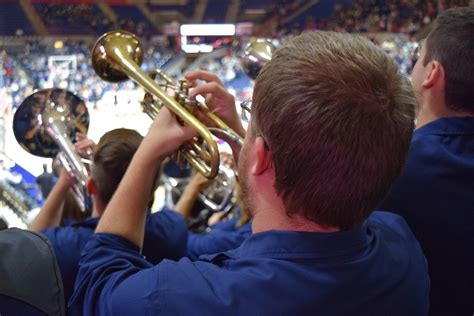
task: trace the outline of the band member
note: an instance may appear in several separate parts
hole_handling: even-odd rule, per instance
[[[201,232],[189,232],[188,237],[186,255],[189,259],[196,260],[200,255],[211,254],[231,250],[240,246],[251,234],[251,223],[248,216],[242,213],[239,206],[234,207],[238,209],[233,212],[233,214],[239,215],[231,219],[221,219],[227,214],[222,214],[216,213],[208,219],[209,225],[205,231]],[[178,212],[182,215],[185,220],[189,219],[191,211],[197,200],[199,193],[210,185],[215,180],[209,180],[197,172],[187,184],[174,208]],[[215,223],[210,223],[214,218],[218,218]],[[235,189],[238,190],[238,184]]]
[[[64,284],[66,303],[72,293],[77,272],[80,254],[90,235],[92,235],[100,217],[120,182],[143,137],[135,131],[127,129],[115,129],[103,135],[94,151],[90,177],[87,183],[87,190],[92,199],[92,216],[84,221],[72,223],[64,227],[59,227],[63,210],[62,205],[74,180],[63,170],[60,175],[59,179],[38,215],[30,225],[30,229],[44,234],[51,242],[57,257]],[[149,262],[158,263],[163,257],[176,259],[185,255],[187,232],[187,228],[180,215],[172,211],[160,211],[146,217],[146,223],[145,244],[143,253]],[[157,178],[159,171],[152,175]],[[153,195],[149,195],[147,201],[151,199]]]
[[[147,200],[154,180],[153,176],[163,159],[197,133],[189,127],[182,127],[168,109],[162,109],[139,148],[115,194],[107,206],[94,234],[84,248],[74,294],[69,303],[87,315],[122,314],[206,314],[301,315],[319,313],[323,315],[381,315],[389,313],[400,315],[425,315],[428,311],[429,280],[426,262],[420,246],[403,219],[394,213],[373,212],[374,207],[379,204],[403,166],[413,130],[415,99],[409,83],[400,73],[394,61],[366,39],[346,34],[329,32],[312,32],[298,36],[277,50],[256,79],[252,107],[252,117],[237,161],[244,211],[252,217],[252,236],[237,249],[204,257],[194,262],[184,258],[177,262],[165,260],[153,267],[139,254],[143,243]],[[196,87],[192,93],[206,96],[211,109],[237,132],[243,131],[233,100],[213,74],[198,72],[186,77],[191,80],[204,79],[209,82]]]
[[[406,166],[402,174],[394,184],[380,209],[395,211],[404,217],[420,242],[427,257],[431,283],[431,294],[430,311],[431,315],[471,315],[474,310],[474,134],[474,7],[449,10],[440,15],[434,23],[434,27],[422,44],[420,55],[414,68],[412,76],[412,84],[416,94],[419,106],[416,129],[410,147]]]

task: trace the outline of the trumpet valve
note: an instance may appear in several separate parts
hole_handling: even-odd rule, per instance
[[[187,95],[189,95],[189,88],[191,87],[189,83],[186,80],[182,79],[180,80],[179,81],[179,87],[180,91],[182,91]]]

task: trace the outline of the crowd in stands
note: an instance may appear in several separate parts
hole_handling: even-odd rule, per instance
[[[153,33],[152,32],[152,31],[147,25],[144,21],[135,21],[131,18],[120,18],[117,23],[117,28],[128,31],[135,34],[139,36],[148,36]]]
[[[44,22],[50,33],[55,34],[87,34],[94,35],[101,34],[109,30],[119,28],[131,32],[140,36],[148,36],[153,33],[150,27],[144,20],[134,20],[133,18],[119,15],[117,21],[114,22],[104,16],[97,6],[89,4],[42,4],[40,5],[35,5],[35,9]]]
[[[61,49],[48,47],[34,43],[27,45],[22,53],[12,56],[3,51],[1,55],[3,70],[0,66],[0,89],[6,86],[6,102],[11,104],[11,111],[19,106],[24,99],[35,90],[54,87],[68,90],[78,95],[90,105],[94,105],[109,91],[116,91],[124,89],[133,89],[135,85],[130,81],[117,84],[109,84],[96,75],[91,65],[90,54],[91,47],[82,42],[66,42]],[[168,50],[152,49],[145,54],[142,69],[149,71],[162,66],[171,59],[172,54]],[[48,57],[54,55],[66,55],[72,57],[76,64],[75,68],[51,64]]]
[[[32,43],[26,47],[24,52],[15,56],[8,55],[4,50],[0,58],[0,64],[4,65],[0,69],[0,99],[2,94],[1,87],[9,87],[2,93],[8,108],[3,107],[2,112],[9,112],[19,106],[23,100],[35,90],[53,87],[65,89],[73,92],[86,101],[89,106],[96,106],[106,93],[110,91],[114,92],[122,90],[136,90],[136,85],[130,81],[117,84],[109,84],[96,75],[91,65],[90,56],[90,47],[84,43],[65,43],[62,49],[56,49],[52,50],[36,43]],[[209,59],[202,63],[199,68],[216,73],[224,82],[229,89],[234,92],[238,100],[248,99],[251,94],[252,84],[243,71],[240,61],[242,49],[228,48],[224,56],[220,56],[213,59]],[[378,43],[389,55],[397,61],[403,73],[409,74],[412,64],[412,56],[418,44],[395,36],[391,40]],[[155,68],[161,67],[172,59],[173,53],[169,50],[150,50],[145,55],[142,67],[145,71],[150,71]],[[68,55],[73,57],[77,66],[74,70],[66,67],[60,69],[49,62],[48,57],[52,55]],[[279,46],[292,36],[285,36],[279,39],[274,39],[274,43]]]
[[[267,15],[267,19],[274,22],[272,27],[264,32],[271,32],[274,37],[292,33],[296,35],[305,31],[322,30],[328,30],[363,33],[368,32],[385,32],[413,34],[431,23],[438,14],[449,8],[456,6],[468,6],[471,0],[434,0],[420,1],[406,0],[402,1],[384,0],[356,0],[347,5],[343,5],[340,1],[336,1],[334,7],[334,13],[328,17],[316,19],[311,15],[307,15],[303,23],[295,22],[283,23],[285,17],[291,14],[301,6],[300,1],[282,1],[278,6],[276,5],[271,9]]]
[[[50,32],[62,34],[64,29],[73,34],[79,33],[82,34],[99,34],[111,27],[111,22],[101,14],[101,12],[92,5],[84,4],[43,4],[41,5],[36,5],[35,8],[50,31]]]
[[[50,87],[58,87],[75,92],[91,104],[95,104],[109,91],[130,90],[135,89],[134,84],[129,82],[116,85],[106,83],[96,75],[91,67],[89,53],[90,47],[84,43],[66,43],[60,48],[48,48],[33,41],[25,47],[24,52],[12,56],[3,51],[0,57],[0,99],[6,99],[1,110],[6,113],[5,104],[10,104],[11,109],[17,107],[33,90]],[[421,1],[357,0],[348,5],[336,3],[332,17],[316,20],[311,16],[307,17],[305,24],[278,25],[271,34],[265,34],[272,37],[277,45],[283,44],[289,39],[304,32],[321,29],[328,30],[376,33],[380,32],[407,33],[409,39],[395,36],[391,39],[375,42],[397,61],[403,73],[410,74],[413,55],[418,45],[411,35],[427,25],[443,10],[454,5],[468,5],[468,0]],[[115,27],[92,5],[68,5],[46,4],[35,6],[47,25],[65,26],[73,32],[75,27],[88,27],[93,34]],[[205,62],[201,68],[217,73],[231,89],[236,88],[235,93],[245,98],[251,90],[251,84],[240,68],[240,51],[230,50],[225,57]],[[301,1],[285,1],[268,8],[268,20],[283,21],[282,17],[288,16],[301,6]],[[174,53],[151,49],[145,56],[143,69],[148,70],[162,66],[171,59]],[[140,35],[149,35],[149,26],[143,21],[135,21],[130,17],[118,19],[116,26]],[[73,70],[63,69],[59,71],[47,61],[49,55],[73,55],[78,68]],[[8,87],[4,92],[1,87]]]

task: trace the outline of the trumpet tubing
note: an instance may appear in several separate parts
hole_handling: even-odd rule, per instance
[[[154,119],[163,105],[172,111],[182,123],[189,125],[197,131],[200,136],[198,140],[193,140],[183,146],[180,150],[182,154],[191,165],[207,178],[212,179],[218,174],[219,166],[219,153],[217,145],[209,128],[196,118],[196,112],[200,111],[215,123],[219,132],[225,135],[232,135],[231,139],[242,145],[243,140],[222,121],[208,110],[206,106],[189,97],[188,92],[189,87],[185,81],[178,82],[159,69],[155,70],[149,75],[140,69],[143,53],[141,46],[137,38],[131,33],[123,31],[112,31],[101,36],[96,42],[92,51],[92,65],[98,75],[106,81],[117,82],[130,78],[145,89],[147,93],[142,103],[143,109],[150,118]],[[154,79],[158,76],[165,81],[165,87],[173,87],[176,95],[170,96]]]

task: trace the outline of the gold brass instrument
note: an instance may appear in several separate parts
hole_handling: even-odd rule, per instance
[[[257,39],[246,47],[242,56],[242,66],[245,72],[251,79],[255,80],[260,71],[266,63],[270,61],[274,52],[276,48],[269,40],[263,39]]]
[[[191,165],[207,178],[212,179],[218,174],[219,166],[219,154],[217,144],[211,132],[222,134],[241,145],[243,141],[241,137],[232,130],[203,104],[188,95],[189,86],[184,81],[177,82],[158,69],[150,76],[139,68],[143,57],[143,50],[137,37],[131,33],[124,31],[112,31],[101,36],[95,44],[92,50],[92,65],[98,75],[107,82],[119,82],[130,78],[145,89],[148,94],[146,97],[149,107],[144,110],[153,119],[163,105],[176,114],[181,121],[195,129],[200,136],[184,144],[179,151]],[[197,119],[195,115],[198,111],[213,122],[218,127],[210,129]],[[170,96],[154,79],[157,75],[166,82],[166,86],[174,88],[175,92],[174,96]]]
[[[198,194],[198,198],[205,206],[208,209],[212,212],[216,212],[225,211],[233,207],[232,199],[234,196],[234,188],[237,182],[236,177],[235,171],[231,168],[225,164],[221,165],[218,174],[211,185]]]
[[[234,184],[236,181],[236,173],[234,169],[230,167],[228,163],[220,159],[218,173],[211,185],[201,193],[198,194],[198,198],[207,209],[212,212],[220,212],[233,207],[231,200],[234,195]],[[159,69],[151,72],[150,76],[154,80],[159,79],[164,83],[160,84],[165,90],[172,89],[174,93],[182,98],[186,97],[188,87],[185,81],[177,81],[171,78]],[[161,180],[165,188],[167,205],[172,208],[174,207],[173,195],[180,196],[184,187],[189,179],[170,178],[162,173]],[[147,114],[152,119],[154,119],[163,105],[164,104],[155,99],[151,94],[147,92],[141,104],[143,112]],[[180,165],[182,160],[178,152],[173,159]],[[194,142],[190,144],[199,150],[199,145]],[[234,137],[231,133],[226,136],[232,139]],[[241,138],[232,141],[240,142]],[[209,130],[215,129],[210,127]],[[216,132],[220,131],[218,128]]]
[[[258,75],[265,64],[267,64],[271,59],[274,52],[276,48],[269,40],[263,39],[257,39],[246,47],[241,57],[242,67],[245,73],[254,81]],[[247,100],[240,104],[242,110],[241,113],[242,113],[241,117],[244,121],[248,122],[250,119],[251,106],[252,104],[251,100]]]
[[[89,122],[89,114],[85,103],[77,96],[67,90],[59,89],[45,89],[36,92],[26,98],[18,108],[14,116],[13,123],[14,134],[20,146],[30,153],[37,156],[51,158],[57,157],[63,167],[75,180],[72,190],[73,195],[81,210],[85,212],[85,187],[88,176],[88,172],[80,156],[75,152],[73,143],[76,139],[76,132],[87,133]]]
[[[197,198],[202,204],[203,208],[204,207],[212,213],[224,211],[227,211],[233,208],[235,200],[235,188],[237,181],[235,168],[231,166],[233,159],[231,155],[226,153],[222,153],[224,158],[221,162],[217,176],[212,181],[209,187],[198,193]],[[169,208],[173,209],[186,187],[192,176],[180,175],[166,173],[166,166],[161,174],[160,181],[163,186],[165,193],[165,203]],[[175,166],[177,165],[171,161],[169,163]],[[230,163],[228,159],[232,159]]]

